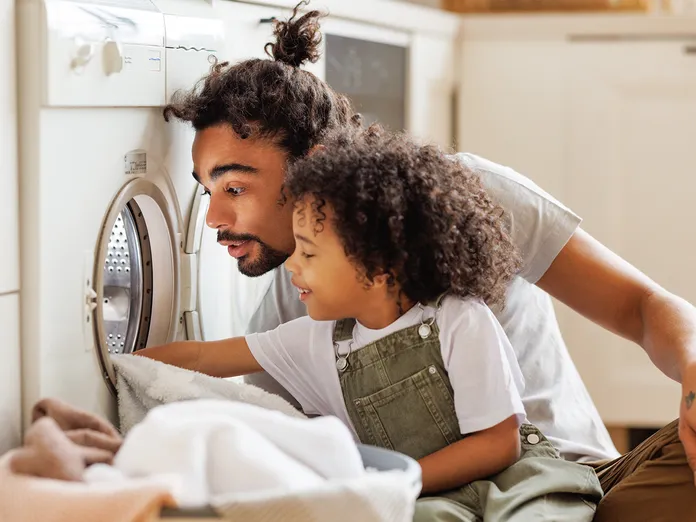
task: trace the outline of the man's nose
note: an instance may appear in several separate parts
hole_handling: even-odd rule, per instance
[[[225,205],[225,201],[221,200],[218,196],[212,194],[206,216],[206,224],[213,229],[224,229],[233,227],[236,220],[236,215],[233,209],[229,209],[229,205]]]

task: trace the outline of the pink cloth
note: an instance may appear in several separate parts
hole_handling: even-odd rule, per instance
[[[14,452],[10,452],[0,457],[0,522],[144,522],[157,520],[162,506],[174,507],[175,503],[165,484],[143,479],[131,479],[122,483],[90,483],[61,481],[14,474],[9,470],[9,460]]]

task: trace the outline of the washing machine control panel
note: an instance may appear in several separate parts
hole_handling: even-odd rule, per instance
[[[157,107],[165,105],[175,90],[190,88],[209,71],[223,45],[223,22],[212,17],[212,8],[207,4],[198,6],[198,11],[190,8],[191,16],[161,12],[150,0],[43,0],[42,29],[44,42],[41,79],[44,84],[44,106],[127,107]]]
[[[171,15],[165,15],[165,39],[167,70],[166,75],[166,95],[168,100],[178,89],[190,89],[193,85],[210,71],[211,66],[215,64],[223,47],[224,41],[224,25],[222,21],[215,18]]]
[[[165,58],[164,40],[165,36],[164,17],[149,0],[79,2],[46,0],[44,4],[45,14],[45,71],[45,104],[51,106],[159,106],[165,103],[165,70],[161,63]]]

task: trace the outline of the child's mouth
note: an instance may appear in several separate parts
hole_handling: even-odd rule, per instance
[[[311,291],[303,288],[297,287],[299,294],[299,300],[304,301],[311,295]]]

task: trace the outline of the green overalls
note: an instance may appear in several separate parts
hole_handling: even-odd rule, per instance
[[[337,322],[333,337],[339,369],[347,363],[339,378],[347,411],[361,442],[398,451],[417,460],[462,439],[454,406],[453,391],[442,359],[437,322],[433,320],[395,332],[345,356],[338,356],[338,342],[351,339],[355,320],[347,319]],[[521,521],[578,522],[591,521],[603,491],[592,468],[563,460],[555,449],[534,425],[525,424],[520,427],[521,458],[511,466],[498,474],[434,496],[421,497],[416,504],[414,521]]]

